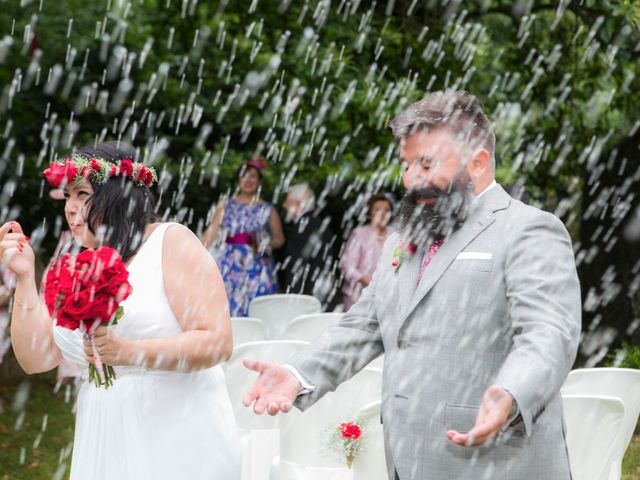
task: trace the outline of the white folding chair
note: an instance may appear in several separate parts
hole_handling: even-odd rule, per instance
[[[346,467],[318,467],[305,465],[283,460],[276,458],[273,463],[270,475],[269,480],[355,480],[355,471],[351,470]]]
[[[617,442],[623,421],[625,408],[619,397],[600,395],[584,395],[562,394],[567,432],[567,444],[573,480],[607,480],[610,475],[612,462],[617,454]]]
[[[329,313],[318,313],[301,315],[293,319],[286,327],[284,336],[286,339],[312,341],[329,328],[339,322],[344,315],[340,313],[327,312]]]
[[[272,417],[265,413],[259,416],[254,413],[252,408],[244,407],[242,399],[245,394],[253,383],[257,375],[242,365],[242,360],[246,358],[277,363],[284,363],[294,353],[309,343],[300,341],[263,341],[242,344],[235,348],[232,356],[224,366],[226,378],[227,387],[234,411],[241,438],[242,458],[242,480],[268,480],[271,460],[279,454],[279,433],[282,423],[287,421],[299,412],[292,411],[286,415],[279,415]]]
[[[387,480],[388,477],[384,445],[383,426],[381,422],[381,401],[377,400],[362,407],[359,417],[365,425],[363,450],[356,457],[353,464],[354,476],[354,480]]]
[[[302,314],[321,313],[321,302],[316,298],[308,295],[296,294],[275,294],[256,297],[250,302],[249,309],[249,316],[255,318],[259,318],[265,323],[266,333],[266,339],[283,339],[285,330],[290,321]]]
[[[335,392],[328,393],[315,404],[300,415],[293,417],[292,421],[282,427],[280,441],[280,460],[310,468],[342,468],[346,466],[345,460],[333,456],[328,452],[326,444],[326,430],[343,422],[357,419],[363,406],[381,400],[382,382],[382,374],[380,370],[371,368],[365,368],[350,379],[339,385]]]
[[[574,394],[606,395],[620,398],[624,404],[625,412],[621,430],[616,439],[616,451],[608,480],[620,480],[622,460],[631,440],[640,415],[640,370],[623,368],[588,368],[584,369],[577,369],[570,372],[561,390],[563,395]]]
[[[231,320],[234,348],[241,344],[265,340],[265,328],[264,324],[260,319],[248,317],[232,317]]]

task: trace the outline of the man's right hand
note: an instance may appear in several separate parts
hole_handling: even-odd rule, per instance
[[[254,403],[253,409],[255,413],[260,415],[267,411],[268,414],[273,416],[280,412],[286,413],[290,410],[296,397],[303,387],[293,374],[286,368],[277,364],[244,359],[242,364],[247,368],[258,373],[259,376],[243,398],[243,404],[247,407]]]

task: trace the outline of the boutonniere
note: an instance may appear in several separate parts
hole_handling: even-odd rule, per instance
[[[350,470],[356,457],[363,449],[363,443],[366,436],[366,432],[364,422],[357,418],[356,420],[343,422],[337,425],[328,425],[323,433],[325,437],[326,445],[328,448],[328,452],[336,456],[345,460]]]
[[[391,264],[395,269],[396,274],[404,261],[412,255],[417,251],[417,245],[410,242],[405,245],[404,242],[400,242],[398,246],[394,249],[393,254],[394,260]]]

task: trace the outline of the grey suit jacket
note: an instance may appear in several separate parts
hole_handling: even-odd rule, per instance
[[[563,223],[554,216],[513,199],[498,185],[479,198],[465,224],[445,242],[426,269],[421,283],[415,287],[425,249],[420,250],[403,262],[396,274],[392,252],[401,240],[396,233],[387,240],[371,283],[343,320],[287,362],[318,387],[314,392],[298,397],[296,404],[302,411],[384,352],[385,356],[382,413],[389,478],[397,472],[400,479],[570,479],[562,404],[559,390],[575,359],[581,326],[581,305],[580,292],[571,242]],[[460,447],[446,440],[445,433],[449,428],[467,432],[473,425],[485,389],[495,383],[508,390],[516,398],[522,420],[493,442],[477,448]]]

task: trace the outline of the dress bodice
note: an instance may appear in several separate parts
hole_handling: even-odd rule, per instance
[[[268,223],[272,208],[272,205],[268,203],[261,203],[247,204],[230,197],[226,202],[224,208],[224,213],[222,222],[223,228],[227,231],[229,235],[234,235],[238,233],[250,233],[254,234],[266,231],[270,232]]]

